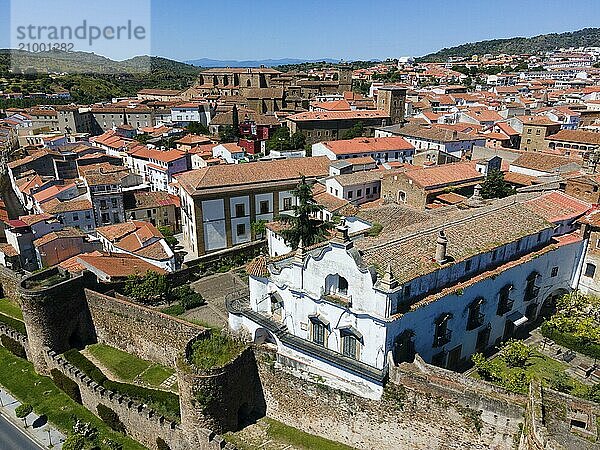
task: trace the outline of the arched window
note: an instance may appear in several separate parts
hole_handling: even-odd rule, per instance
[[[326,277],[325,282],[325,295],[333,295],[348,296],[348,281],[343,277],[337,274],[331,274]]]
[[[252,83],[250,79],[248,79],[246,85],[247,83],[247,87],[251,87],[252,85]]]
[[[591,263],[587,263],[585,269],[584,276],[591,278],[593,278],[595,274],[596,269],[596,265],[595,265]]]
[[[467,330],[473,330],[483,325],[484,320],[485,316],[481,312],[481,307],[485,301],[483,297],[477,297],[469,306],[469,313],[467,323]]]

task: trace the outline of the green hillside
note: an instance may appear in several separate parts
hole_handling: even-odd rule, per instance
[[[425,56],[419,59],[419,61],[426,62],[445,62],[451,57],[469,57],[474,55],[493,54],[531,54],[549,51],[559,48],[579,47],[590,46],[600,46],[600,28],[588,28],[573,32],[545,34],[529,38],[519,37],[504,39],[496,39],[464,44],[455,47],[445,48],[437,52]]]

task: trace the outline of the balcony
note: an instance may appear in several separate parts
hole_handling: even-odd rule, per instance
[[[467,324],[467,331],[473,330],[483,325],[485,317],[485,315],[479,312],[475,313],[469,314],[469,318]]]
[[[434,340],[433,347],[441,347],[445,345],[451,341],[452,334],[452,330],[447,330],[443,332],[434,336]]]
[[[538,296],[540,291],[540,287],[536,286],[532,286],[534,287],[528,287],[525,292],[524,299],[524,301],[530,301],[536,299]]]
[[[509,298],[501,298],[498,306],[497,313],[498,316],[502,316],[512,310],[515,301]]]

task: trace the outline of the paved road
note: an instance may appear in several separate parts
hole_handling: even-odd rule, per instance
[[[4,418],[5,417],[0,416],[0,450],[39,450],[43,448],[32,441],[13,425]]]

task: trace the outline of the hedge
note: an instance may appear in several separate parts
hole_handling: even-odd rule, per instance
[[[180,421],[180,413],[179,396],[175,393],[145,388],[136,385],[118,382],[109,380],[99,368],[76,349],[72,349],[64,353],[64,357],[74,366],[83,372],[98,384],[105,388],[145,403],[149,405],[159,413],[172,420],[176,421]]]
[[[125,425],[121,421],[118,415],[115,411],[108,407],[102,404],[97,404],[97,411],[100,418],[112,429],[117,432],[125,434],[126,430]]]
[[[24,335],[26,335],[27,334],[25,326],[25,324],[21,321],[5,315],[0,313],[0,323],[2,323],[6,325]]]
[[[14,355],[18,357],[23,359],[27,359],[25,348],[18,342],[8,336],[2,335],[0,337],[0,341],[3,347],[10,351]]]
[[[52,369],[50,372],[52,378],[57,387],[67,394],[71,398],[76,402],[80,404],[83,404],[80,390],[78,384],[67,376],[57,369]]]
[[[577,352],[588,356],[592,358],[596,358],[600,359],[600,345],[594,344],[585,345],[582,341],[570,333],[562,332],[551,326],[546,322],[541,327],[541,334],[545,337],[550,339],[562,346]]]
[[[83,372],[90,378],[98,384],[103,385],[108,379],[100,369],[92,362],[88,359],[76,349],[72,349],[64,353],[64,357],[74,366],[79,369]]]

